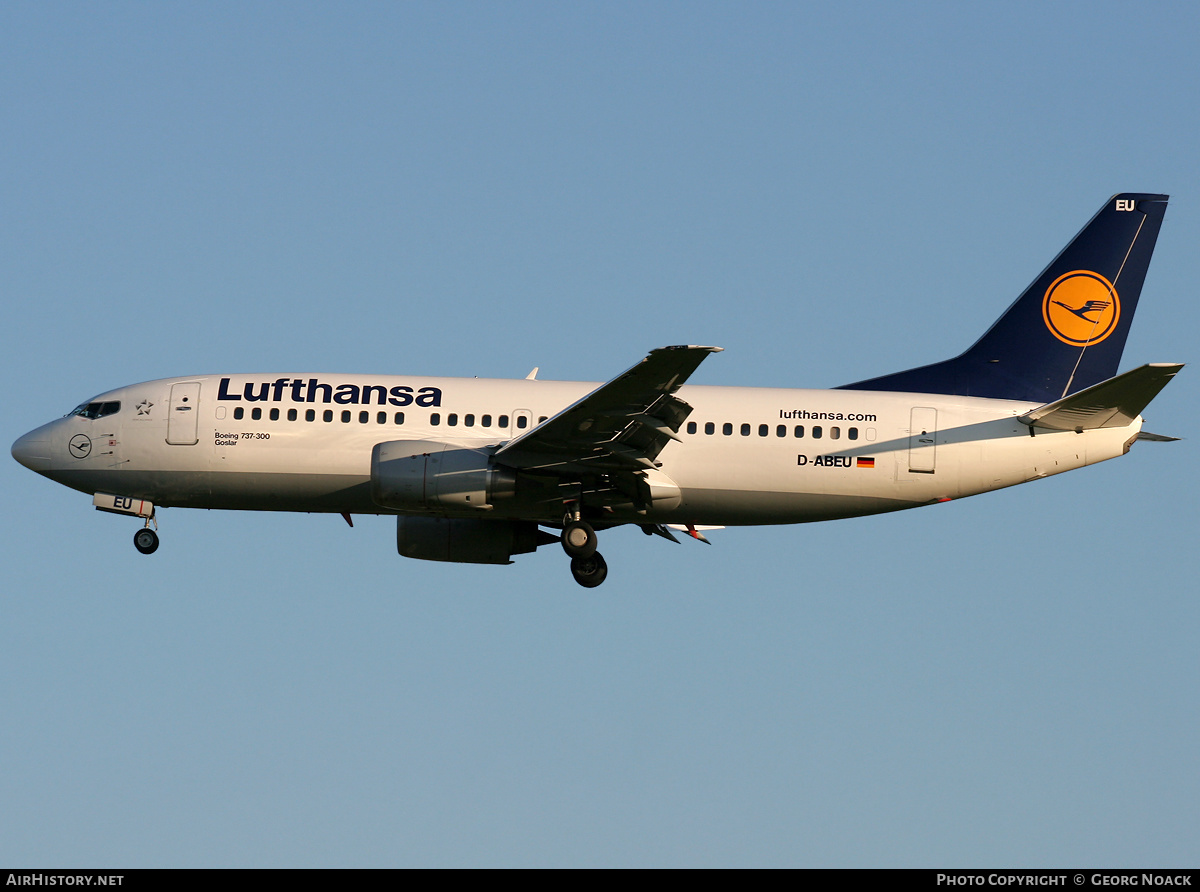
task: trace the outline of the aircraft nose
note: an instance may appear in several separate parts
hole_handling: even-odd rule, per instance
[[[40,473],[50,469],[50,455],[49,444],[40,429],[26,434],[15,441],[11,448],[12,455],[19,463],[32,470]]]

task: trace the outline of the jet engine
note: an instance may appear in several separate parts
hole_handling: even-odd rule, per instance
[[[372,500],[382,507],[406,512],[461,513],[490,510],[496,502],[512,497],[515,493],[516,475],[513,470],[493,464],[491,455],[487,450],[462,446],[450,442],[427,440],[381,442],[373,448],[371,468]]]
[[[487,564],[510,564],[512,555],[533,552],[539,545],[559,541],[557,537],[538,529],[537,524],[531,521],[492,520],[479,518],[448,518],[404,515],[397,517],[397,550],[402,556],[435,561]]]

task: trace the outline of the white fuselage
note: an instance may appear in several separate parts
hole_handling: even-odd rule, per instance
[[[391,514],[371,501],[371,451],[377,443],[401,440],[440,440],[484,448],[504,444],[597,388],[594,383],[353,375],[233,375],[163,379],[117,389],[96,397],[95,403],[120,403],[119,410],[95,419],[73,414],[45,425],[17,441],[31,468],[76,489],[144,498],[159,506]],[[659,470],[649,472],[651,486],[659,493],[649,511],[612,514],[612,521],[724,525],[795,523],[885,512],[986,492],[1122,455],[1141,429],[1140,417],[1128,426],[1086,431],[1035,431],[1018,419],[1033,403],[939,395],[848,390],[805,390],[684,385],[676,395],[694,408],[677,437],[658,455]],[[488,515],[554,523],[561,519],[561,504],[518,498],[492,507]]]

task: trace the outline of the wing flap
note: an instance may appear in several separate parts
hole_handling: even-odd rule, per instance
[[[539,469],[562,473],[585,471],[624,471],[652,469],[659,453],[676,435],[693,407],[674,395],[707,355],[723,348],[702,346],[676,346],[653,349],[642,361],[496,452],[496,460],[514,468]]]
[[[1184,365],[1175,363],[1151,363],[1020,415],[1018,420],[1033,427],[1051,430],[1072,430],[1077,431],[1128,426]]]

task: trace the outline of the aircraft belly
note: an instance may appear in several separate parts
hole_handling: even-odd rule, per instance
[[[85,492],[106,492],[143,498],[163,507],[365,513],[390,513],[379,508],[371,501],[369,479],[360,475],[250,472],[96,470],[63,472],[57,478],[67,486]]]
[[[680,507],[669,512],[655,513],[654,520],[699,524],[746,525],[802,523],[884,513],[913,507],[920,503],[907,498],[850,494],[781,492],[777,491],[743,491],[697,488],[683,489]]]

